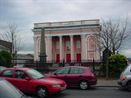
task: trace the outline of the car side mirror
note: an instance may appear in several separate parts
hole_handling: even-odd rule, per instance
[[[57,73],[54,73],[54,75],[57,75]]]
[[[25,77],[25,80],[32,80],[28,77]]]

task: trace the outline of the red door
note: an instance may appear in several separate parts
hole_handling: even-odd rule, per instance
[[[81,54],[79,52],[77,55],[77,62],[81,62]]]
[[[60,55],[58,54],[56,54],[56,63],[60,63]]]
[[[66,60],[67,62],[71,62],[71,55],[70,54],[66,54]]]

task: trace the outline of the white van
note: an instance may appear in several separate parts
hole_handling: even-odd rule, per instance
[[[129,64],[122,73],[121,72],[120,78],[118,82],[118,83],[120,86],[125,88],[129,90],[130,92],[131,90],[131,64]]]

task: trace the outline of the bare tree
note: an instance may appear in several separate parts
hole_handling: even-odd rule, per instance
[[[103,21],[101,25],[101,30],[99,34],[96,36],[100,37],[99,43],[101,43],[101,47],[104,49],[106,49],[106,48],[110,50],[111,50],[112,54],[116,54],[118,49],[120,48],[123,42],[127,37],[128,36],[127,27],[127,18],[123,23],[122,21],[114,22],[110,19],[107,21]]]
[[[8,41],[12,43],[12,49],[11,50],[13,60],[14,58],[14,57],[18,54],[16,53],[22,49],[21,42],[20,34],[19,36],[18,33],[17,26],[15,24],[10,24],[9,23],[7,32],[2,33],[1,36],[2,38],[0,39]]]

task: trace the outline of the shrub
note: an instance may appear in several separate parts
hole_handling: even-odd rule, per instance
[[[11,54],[7,51],[0,51],[0,66],[10,67],[11,65],[11,58],[12,60]]]
[[[115,54],[117,55],[111,55],[109,58],[109,74],[112,78],[112,75],[114,77],[118,77],[123,70],[127,65],[127,60],[125,56],[120,54]]]

